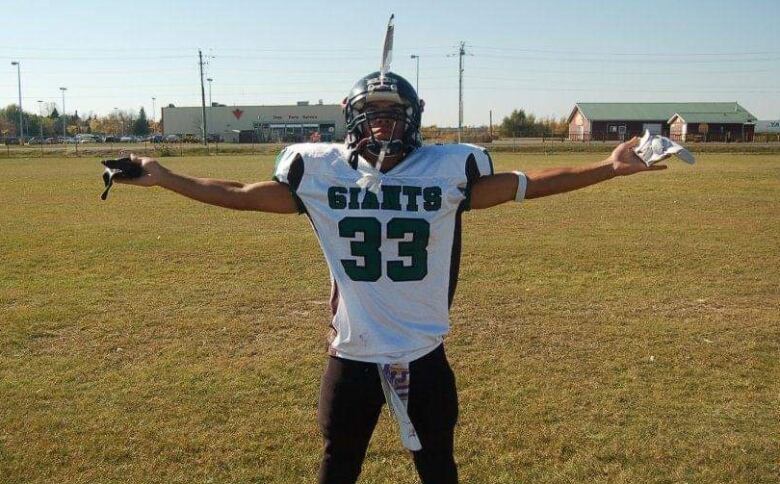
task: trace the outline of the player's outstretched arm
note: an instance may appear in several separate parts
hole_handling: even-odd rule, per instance
[[[295,201],[287,185],[274,181],[268,181],[249,184],[232,181],[192,177],[175,173],[162,166],[158,161],[152,158],[131,155],[131,160],[140,164],[145,173],[142,177],[134,179],[116,179],[115,182],[143,186],[159,186],[201,202],[232,209],[241,210],[249,210],[278,213],[298,213]]]
[[[607,159],[584,166],[547,169],[525,173],[527,181],[524,198],[529,199],[542,197],[566,192],[586,187],[619,176],[624,176],[645,171],[654,171],[666,169],[666,165],[653,165],[649,167],[640,159],[633,150],[640,141],[636,137],[617,146]],[[476,209],[487,208],[516,199],[520,178],[513,173],[500,173],[479,179],[473,186],[471,194],[471,208]]]

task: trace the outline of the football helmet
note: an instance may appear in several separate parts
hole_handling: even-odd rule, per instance
[[[422,113],[424,105],[411,84],[401,76],[391,72],[382,75],[378,70],[358,80],[343,103],[347,134],[347,147],[360,151],[365,148],[372,154],[381,158],[387,155],[392,156],[406,154],[423,144],[420,130]],[[393,128],[393,139],[385,142],[375,139],[370,124],[377,119],[389,119],[404,123],[404,129],[400,138],[395,138],[395,131]],[[369,103],[378,101],[391,102],[398,106],[381,109],[370,109]]]

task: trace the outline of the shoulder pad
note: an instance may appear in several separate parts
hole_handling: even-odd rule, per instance
[[[299,143],[288,146],[285,150],[291,150],[299,154],[306,159],[314,159],[328,157],[342,153],[345,149],[343,144],[331,143]]]
[[[299,169],[309,172],[310,168],[314,168],[322,162],[331,162],[335,159],[344,155],[345,148],[342,144],[330,143],[300,143],[287,146],[281,151],[277,157],[274,172],[274,179],[283,183],[289,184],[289,174],[292,166],[296,159],[300,159],[303,166]]]
[[[289,176],[292,165],[296,158],[298,158],[298,153],[293,148],[294,145],[283,148],[276,159],[273,176],[274,179],[282,183],[289,184]]]
[[[441,160],[446,160],[447,162],[442,164],[438,163],[434,166],[439,166],[445,169],[455,169],[461,172],[466,169],[466,165],[471,157],[474,158],[477,173],[472,174],[478,178],[494,174],[492,161],[486,149],[475,145],[467,144],[437,144],[435,145],[426,145],[418,149],[426,150],[426,156],[431,156]]]

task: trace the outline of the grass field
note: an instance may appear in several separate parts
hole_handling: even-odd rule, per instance
[[[458,380],[461,412],[455,447],[463,483],[573,482],[779,482],[780,466],[780,156],[706,154],[694,168],[672,161],[669,171],[616,180],[569,194],[465,214],[463,267],[446,347]],[[321,449],[315,415],[327,323],[328,273],[305,217],[232,212],[191,202],[162,190],[116,186],[106,203],[98,199],[102,186],[97,159],[19,159],[0,161],[0,482],[313,482]],[[413,467],[386,412],[369,448],[362,483],[416,483]],[[189,174],[245,180],[268,179],[273,156],[170,157],[165,164]],[[589,162],[599,154],[520,155],[496,154],[497,169],[529,169]]]
[[[275,155],[283,148],[284,144],[260,143],[210,143],[208,147],[195,143],[102,143],[35,145],[30,146],[0,145],[0,160],[12,158],[35,158],[114,157],[118,151],[126,150],[141,154],[160,158],[175,157],[190,157],[214,155]],[[495,140],[487,146],[494,153],[504,152],[530,154],[602,153],[616,142],[606,141],[581,142],[556,139],[530,138],[503,138]],[[780,138],[773,140],[768,142],[728,143],[709,142],[705,143],[684,143],[689,150],[702,153],[756,154],[773,155],[780,154]],[[453,140],[426,140],[426,143],[440,142],[451,143]],[[473,140],[465,140],[469,142],[480,143]]]

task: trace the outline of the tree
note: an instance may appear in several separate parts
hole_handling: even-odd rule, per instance
[[[49,116],[52,119],[56,119],[60,117],[60,116],[56,107],[54,107],[51,112]]]
[[[131,130],[134,135],[148,135],[150,132],[150,128],[148,120],[145,111],[141,106],[138,118],[132,123]]]
[[[526,137],[563,136],[569,128],[564,117],[559,120],[552,118],[543,118],[538,120],[533,114],[526,114],[524,110],[514,110],[514,111],[504,119],[499,127],[500,135],[508,137],[524,136]]]
[[[50,136],[55,134],[55,120],[44,116],[44,117],[40,118],[40,122],[42,123],[43,127],[44,136]]]
[[[13,124],[13,130],[6,128],[3,129],[8,132],[5,136],[18,136],[22,133],[19,128],[19,116],[20,112],[17,104],[11,104],[0,110],[0,118],[7,122],[7,124]],[[24,130],[25,137],[33,136],[36,134],[30,132],[30,128],[31,114],[22,112],[22,116],[25,129]]]
[[[513,110],[511,114],[504,118],[499,128],[500,134],[507,137],[515,137],[523,135],[528,135],[527,130],[529,120],[524,110],[520,109],[521,110]]]
[[[0,117],[0,136],[4,137],[15,136],[17,135],[17,125],[13,122],[9,120],[4,117]]]
[[[102,118],[96,117],[92,118],[89,123],[90,131],[93,133],[97,133],[118,135],[121,131],[121,122],[118,116],[110,115]]]

